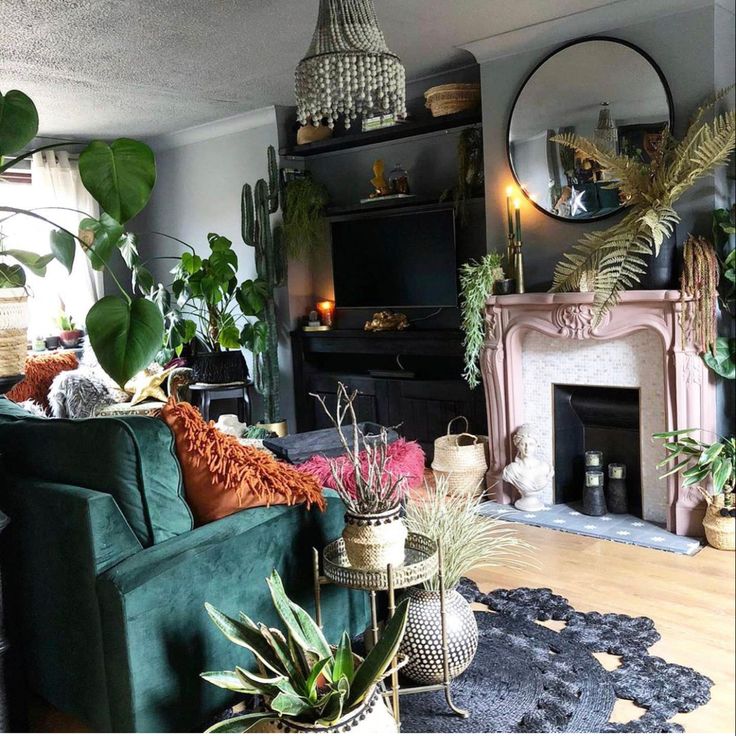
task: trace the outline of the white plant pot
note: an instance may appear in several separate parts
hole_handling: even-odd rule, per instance
[[[370,515],[360,515],[347,512],[345,516],[346,525],[342,534],[347,556],[352,567],[364,570],[384,570],[388,564],[397,567],[404,564],[404,553],[407,531],[400,515],[400,507],[382,513]]]
[[[264,722],[253,732],[258,733],[309,733],[313,734],[347,732],[354,734],[399,734],[399,729],[382,696],[375,689],[359,707],[344,715],[340,720],[329,726],[317,726],[313,724],[307,724],[285,717],[277,720]]]

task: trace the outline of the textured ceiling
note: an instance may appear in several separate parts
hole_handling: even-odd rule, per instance
[[[309,44],[316,19],[318,0],[114,0],[0,0],[2,31],[0,90],[19,88],[31,95],[39,109],[43,135],[119,135],[148,136],[174,131],[273,104],[293,105],[293,70]],[[617,1],[613,0],[375,0],[376,10],[390,48],[402,58],[410,80],[469,63],[473,57],[456,46]]]

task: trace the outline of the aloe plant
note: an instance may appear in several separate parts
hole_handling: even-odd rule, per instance
[[[352,650],[349,634],[345,631],[336,647],[330,646],[320,628],[307,612],[288,598],[278,573],[274,571],[267,580],[274,606],[286,629],[286,633],[253,621],[242,612],[236,621],[207,603],[205,607],[212,620],[230,641],[249,650],[255,656],[258,672],[253,672],[237,666],[234,671],[215,671],[202,673],[201,678],[219,687],[241,693],[262,696],[269,710],[239,716],[219,722],[207,730],[212,733],[246,732],[255,729],[261,722],[286,716],[301,723],[329,726],[360,705],[386,673],[398,650],[406,624],[409,600],[403,600],[386,626],[381,638],[362,661],[358,661]]]

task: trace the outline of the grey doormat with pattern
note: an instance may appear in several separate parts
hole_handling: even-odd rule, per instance
[[[596,517],[584,515],[577,504],[556,504],[546,507],[542,511],[528,512],[517,510],[513,506],[489,501],[480,505],[480,513],[491,515],[501,514],[504,521],[513,521],[546,528],[556,529],[582,535],[693,556],[703,548],[700,539],[675,534],[666,530],[662,526],[628,514],[612,514]]]
[[[476,612],[480,635],[478,652],[471,666],[453,684],[453,698],[458,706],[472,711],[468,720],[450,714],[441,692],[412,695],[401,698],[402,732],[640,732],[663,733],[684,731],[681,726],[668,720],[677,713],[692,711],[710,700],[711,680],[692,669],[648,655],[648,649],[661,638],[650,618],[620,615],[576,612],[565,599],[548,589],[497,590],[484,595],[471,580],[464,579],[460,590],[468,600],[486,604],[490,610]],[[624,724],[610,720],[616,698],[630,700],[647,711],[639,718]],[[620,665],[612,671],[606,670],[593,655],[596,651],[621,656]],[[559,633],[536,622],[550,620],[564,621],[566,625]]]
[[[612,613],[582,613],[574,610],[567,600],[548,589],[500,589],[484,595],[471,580],[463,579],[458,590],[470,601],[484,604],[489,610],[475,612],[479,630],[479,648],[471,665],[452,685],[454,703],[471,712],[466,720],[450,713],[441,691],[401,697],[401,726],[404,733],[505,732],[671,733],[684,731],[680,725],[669,721],[675,714],[689,712],[709,702],[712,680],[694,670],[650,655],[648,649],[661,638],[651,619]],[[610,721],[614,705],[618,698],[632,701],[646,711],[641,717],[623,724]],[[592,654],[607,653],[620,656],[620,665],[612,671],[606,670]],[[537,622],[552,620],[566,622],[560,633]],[[258,709],[258,702],[246,697],[246,709]],[[215,720],[233,717],[233,709],[228,709]]]

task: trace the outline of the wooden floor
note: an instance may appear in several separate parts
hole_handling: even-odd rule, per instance
[[[478,571],[472,575],[483,592],[497,588],[532,587],[549,587],[569,600],[577,610],[621,613],[652,618],[662,637],[650,650],[651,654],[695,669],[713,679],[712,699],[708,704],[688,714],[678,714],[673,720],[683,725],[687,732],[733,732],[736,721],[735,702],[735,554],[706,548],[694,557],[690,557],[518,524],[519,535],[537,549],[541,567],[521,572],[495,568]],[[83,724],[46,707],[38,706],[33,709],[32,727],[37,731],[85,731]],[[628,701],[618,701],[613,715],[614,721],[627,721],[640,716],[641,710]],[[598,659],[609,669],[616,666],[618,658],[602,654]],[[553,622],[549,626],[559,629],[560,625]]]
[[[652,618],[662,638],[650,649],[650,653],[671,662],[689,666],[711,678],[715,682],[710,703],[687,714],[679,714],[672,719],[683,726],[687,732],[734,732],[736,722],[735,661],[735,598],[736,574],[734,553],[707,548],[691,557],[519,524],[519,536],[537,548],[541,567],[523,571],[489,568],[470,575],[484,592],[497,588],[548,587],[566,598],[576,610],[621,613]],[[613,720],[626,721],[641,715],[641,709],[626,701],[617,701]],[[599,659],[609,669],[616,666],[618,658],[603,654]]]

